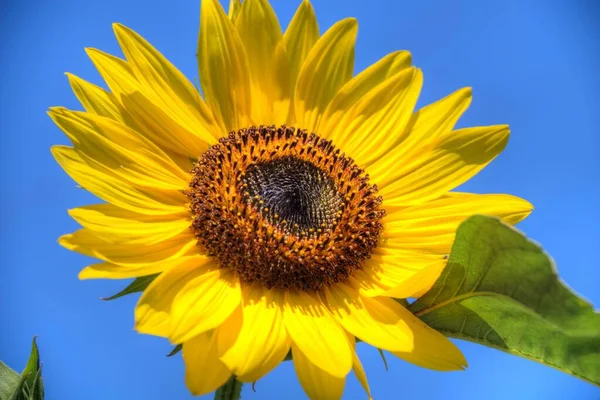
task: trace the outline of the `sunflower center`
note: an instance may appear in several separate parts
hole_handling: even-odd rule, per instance
[[[260,284],[264,287],[313,291],[346,279],[366,260],[377,243],[382,226],[380,221],[385,212],[380,209],[381,198],[376,195],[377,188],[369,183],[368,176],[330,142],[305,131],[283,126],[278,128],[261,126],[244,129],[230,134],[203,154],[192,170],[192,179],[187,194],[190,200],[190,211],[193,217],[192,228],[200,246],[218,259],[220,266],[234,271],[243,282]]]
[[[257,208],[263,208],[266,216],[270,223],[277,224],[284,230],[292,234],[312,233],[324,228],[333,228],[342,212],[344,199],[338,191],[334,181],[324,172],[309,162],[289,156],[262,163],[253,164],[249,166],[243,179],[249,198]]]

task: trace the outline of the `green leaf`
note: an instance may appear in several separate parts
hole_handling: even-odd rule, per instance
[[[150,275],[137,278],[132,282],[125,288],[119,292],[111,296],[101,299],[107,301],[116,299],[132,293],[141,292],[145,290],[148,286],[159,274],[153,274],[155,275]]]
[[[214,400],[237,400],[241,399],[242,382],[237,380],[233,374],[229,380],[218,389],[215,393]]]
[[[23,389],[25,388],[26,376],[20,376],[18,383],[11,395],[6,399],[11,400],[28,400],[26,391]]]
[[[43,399],[44,395],[43,381],[41,376],[41,372],[39,356],[39,352],[36,341],[36,337],[34,337],[32,341],[32,346],[30,355],[26,366],[21,375],[24,379],[24,392],[28,395],[24,398],[28,400],[39,400]]]
[[[41,373],[38,348],[36,342],[36,338],[34,336],[31,351],[26,367],[20,375],[0,361],[0,400],[43,400],[44,396],[44,391]]]
[[[573,292],[558,278],[552,262],[539,246],[528,240],[518,231],[493,218],[473,216],[459,227],[448,265],[432,289],[408,308],[429,325],[449,336],[466,340],[492,347],[537,361],[591,382],[600,385],[600,313],[594,311],[591,305]]]
[[[171,351],[168,355],[167,353],[167,357],[171,357],[178,353],[182,350],[182,344],[177,344]]]
[[[27,385],[31,387],[35,378],[36,373],[39,369],[39,351],[37,347],[36,340],[35,336],[32,341],[32,345],[30,354],[29,359],[26,366],[21,375],[26,377]]]
[[[29,392],[28,400],[44,400],[44,391],[42,379],[42,371],[41,366],[35,374],[31,387],[32,388]]]
[[[1,361],[0,362],[0,400],[5,400],[9,399],[14,392],[22,385],[21,380],[21,376],[17,372],[13,370]]]
[[[409,307],[409,303],[407,299],[401,299],[395,298],[397,299],[393,299],[395,300],[399,303],[404,307],[407,308]]]

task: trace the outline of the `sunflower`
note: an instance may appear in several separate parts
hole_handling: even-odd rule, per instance
[[[490,214],[512,224],[524,219],[533,208],[527,201],[505,194],[482,195],[452,192],[495,158],[506,145],[510,131],[506,125],[454,129],[454,125],[471,102],[471,89],[463,88],[415,112],[423,77],[405,50],[391,53],[353,77],[356,19],[342,19],[321,35],[310,2],[303,0],[284,34],[268,0],[233,0],[227,15],[217,0],[202,0],[198,52],[201,93],[144,38],[123,25],[113,26],[126,60],[90,48],[86,51],[108,85],[108,91],[68,73],[69,81],[85,112],[52,107],[48,113],[74,145],[51,148],[58,163],[80,186],[106,202],[68,211],[83,228],[58,240],[65,248],[102,260],[81,270],[80,279],[157,276],[141,295],[135,311],[135,329],[142,333],[161,336],[182,347],[188,389],[198,396],[215,390],[233,375],[242,382],[255,382],[281,363],[290,351],[299,381],[310,398],[340,399],[347,375],[352,369],[370,396],[367,380],[354,347],[357,339],[420,366],[442,371],[463,369],[467,364],[462,354],[446,337],[424,324],[394,299],[417,298],[428,290],[443,270],[458,224],[472,214]]]

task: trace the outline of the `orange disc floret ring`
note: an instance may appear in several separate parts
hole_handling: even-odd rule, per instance
[[[219,259],[220,267],[234,270],[243,282],[257,282],[268,288],[295,289],[313,291],[344,280],[366,260],[377,243],[382,226],[380,221],[385,213],[380,207],[382,199],[376,195],[376,185],[370,185],[368,176],[348,157],[342,154],[328,141],[302,130],[289,127],[260,126],[247,128],[231,134],[205,152],[194,167],[188,195],[193,219],[192,227],[199,244]]]

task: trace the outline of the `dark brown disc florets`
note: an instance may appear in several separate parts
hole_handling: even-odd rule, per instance
[[[222,139],[202,155],[194,167],[188,193],[193,220],[192,227],[199,244],[218,259],[221,267],[234,270],[243,282],[261,284],[268,288],[295,289],[307,291],[314,291],[345,279],[366,260],[377,243],[382,227],[380,221],[385,212],[380,208],[381,198],[376,196],[377,186],[370,185],[367,175],[328,141],[305,131],[283,126],[279,128],[260,126],[241,130]]]

